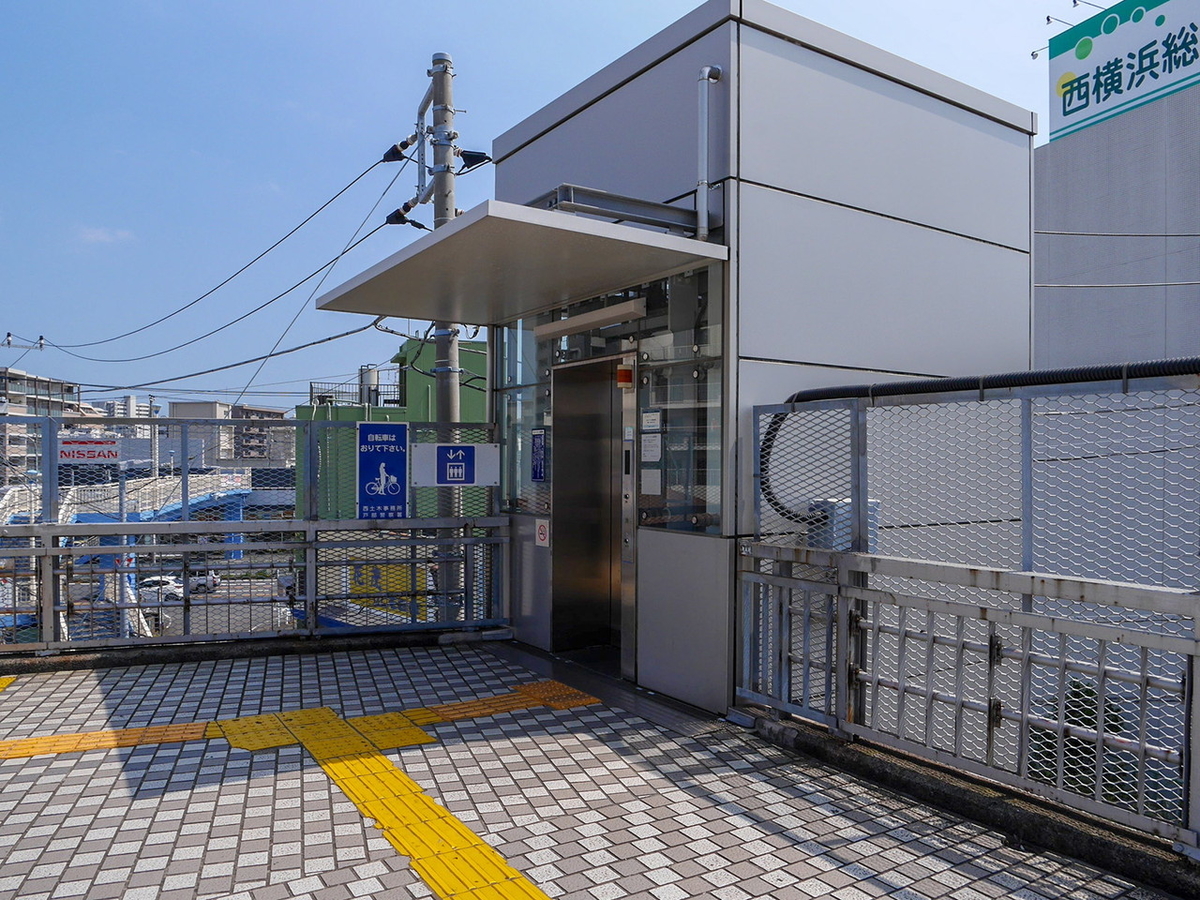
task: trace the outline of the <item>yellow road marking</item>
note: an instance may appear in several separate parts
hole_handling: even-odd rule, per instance
[[[16,676],[6,676],[4,677],[0,677],[0,691],[2,691],[8,687],[16,680]]]

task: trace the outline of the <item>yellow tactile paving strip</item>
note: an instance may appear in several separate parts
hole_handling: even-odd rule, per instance
[[[7,676],[3,677],[0,677],[0,691],[2,691],[16,681],[16,676]]]
[[[443,721],[455,721],[489,716],[526,709],[544,704],[518,692],[493,697],[431,707],[429,711],[438,716]]]
[[[75,734],[28,738],[0,741],[0,759],[26,758],[43,755],[77,752],[99,749],[109,749],[150,744],[183,742],[205,738],[209,723],[202,722],[118,730],[88,732]]]
[[[235,747],[251,751],[301,744],[362,813],[375,821],[395,850],[410,858],[412,868],[441,900],[546,900],[547,896],[384,756],[381,751],[437,741],[423,726],[547,706],[559,710],[600,702],[595,698],[553,680],[521,685],[512,693],[458,703],[345,719],[326,707],[243,717],[216,721],[0,741],[0,758],[4,759],[204,739],[224,739]],[[1,691],[16,677],[0,678]]]
[[[439,898],[543,898],[547,896],[519,872],[508,865],[498,853],[430,797],[415,782],[390,762],[359,730],[327,708],[279,714],[278,718],[337,785],[365,815],[374,819],[388,841],[399,853],[410,858],[410,865]],[[418,728],[399,725],[399,730]]]
[[[530,696],[553,709],[561,710],[600,703],[598,699],[568,686],[555,681],[542,681],[518,686],[516,692]]]
[[[388,713],[379,715],[350,718],[346,720],[351,726],[365,737],[377,748],[381,750],[399,749],[419,744],[435,742],[436,738],[425,731],[415,722],[405,714],[397,713]]]

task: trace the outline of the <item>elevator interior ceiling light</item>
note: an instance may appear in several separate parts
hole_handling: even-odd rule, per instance
[[[321,309],[483,325],[511,322],[560,306],[607,294],[729,258],[728,247],[648,229],[498,201],[486,201],[322,296],[316,302]]]

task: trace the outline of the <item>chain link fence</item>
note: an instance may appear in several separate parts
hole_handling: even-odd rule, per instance
[[[742,547],[740,696],[856,735],[1015,785],[1195,847],[1200,813],[1190,762],[1197,713],[1192,689],[1200,631],[1194,594],[1200,586],[1200,381],[1189,372],[1134,378],[988,388],[911,391],[898,384],[877,396],[869,389],[757,410],[759,533]]]

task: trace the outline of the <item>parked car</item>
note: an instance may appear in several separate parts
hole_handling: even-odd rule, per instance
[[[139,583],[137,591],[139,599],[143,604],[159,604],[182,600],[184,592],[182,584],[179,579],[173,576],[152,576],[144,579]]]
[[[220,583],[220,577],[216,572],[210,571],[203,574],[191,576],[188,582],[190,593],[207,593],[215,591]]]

